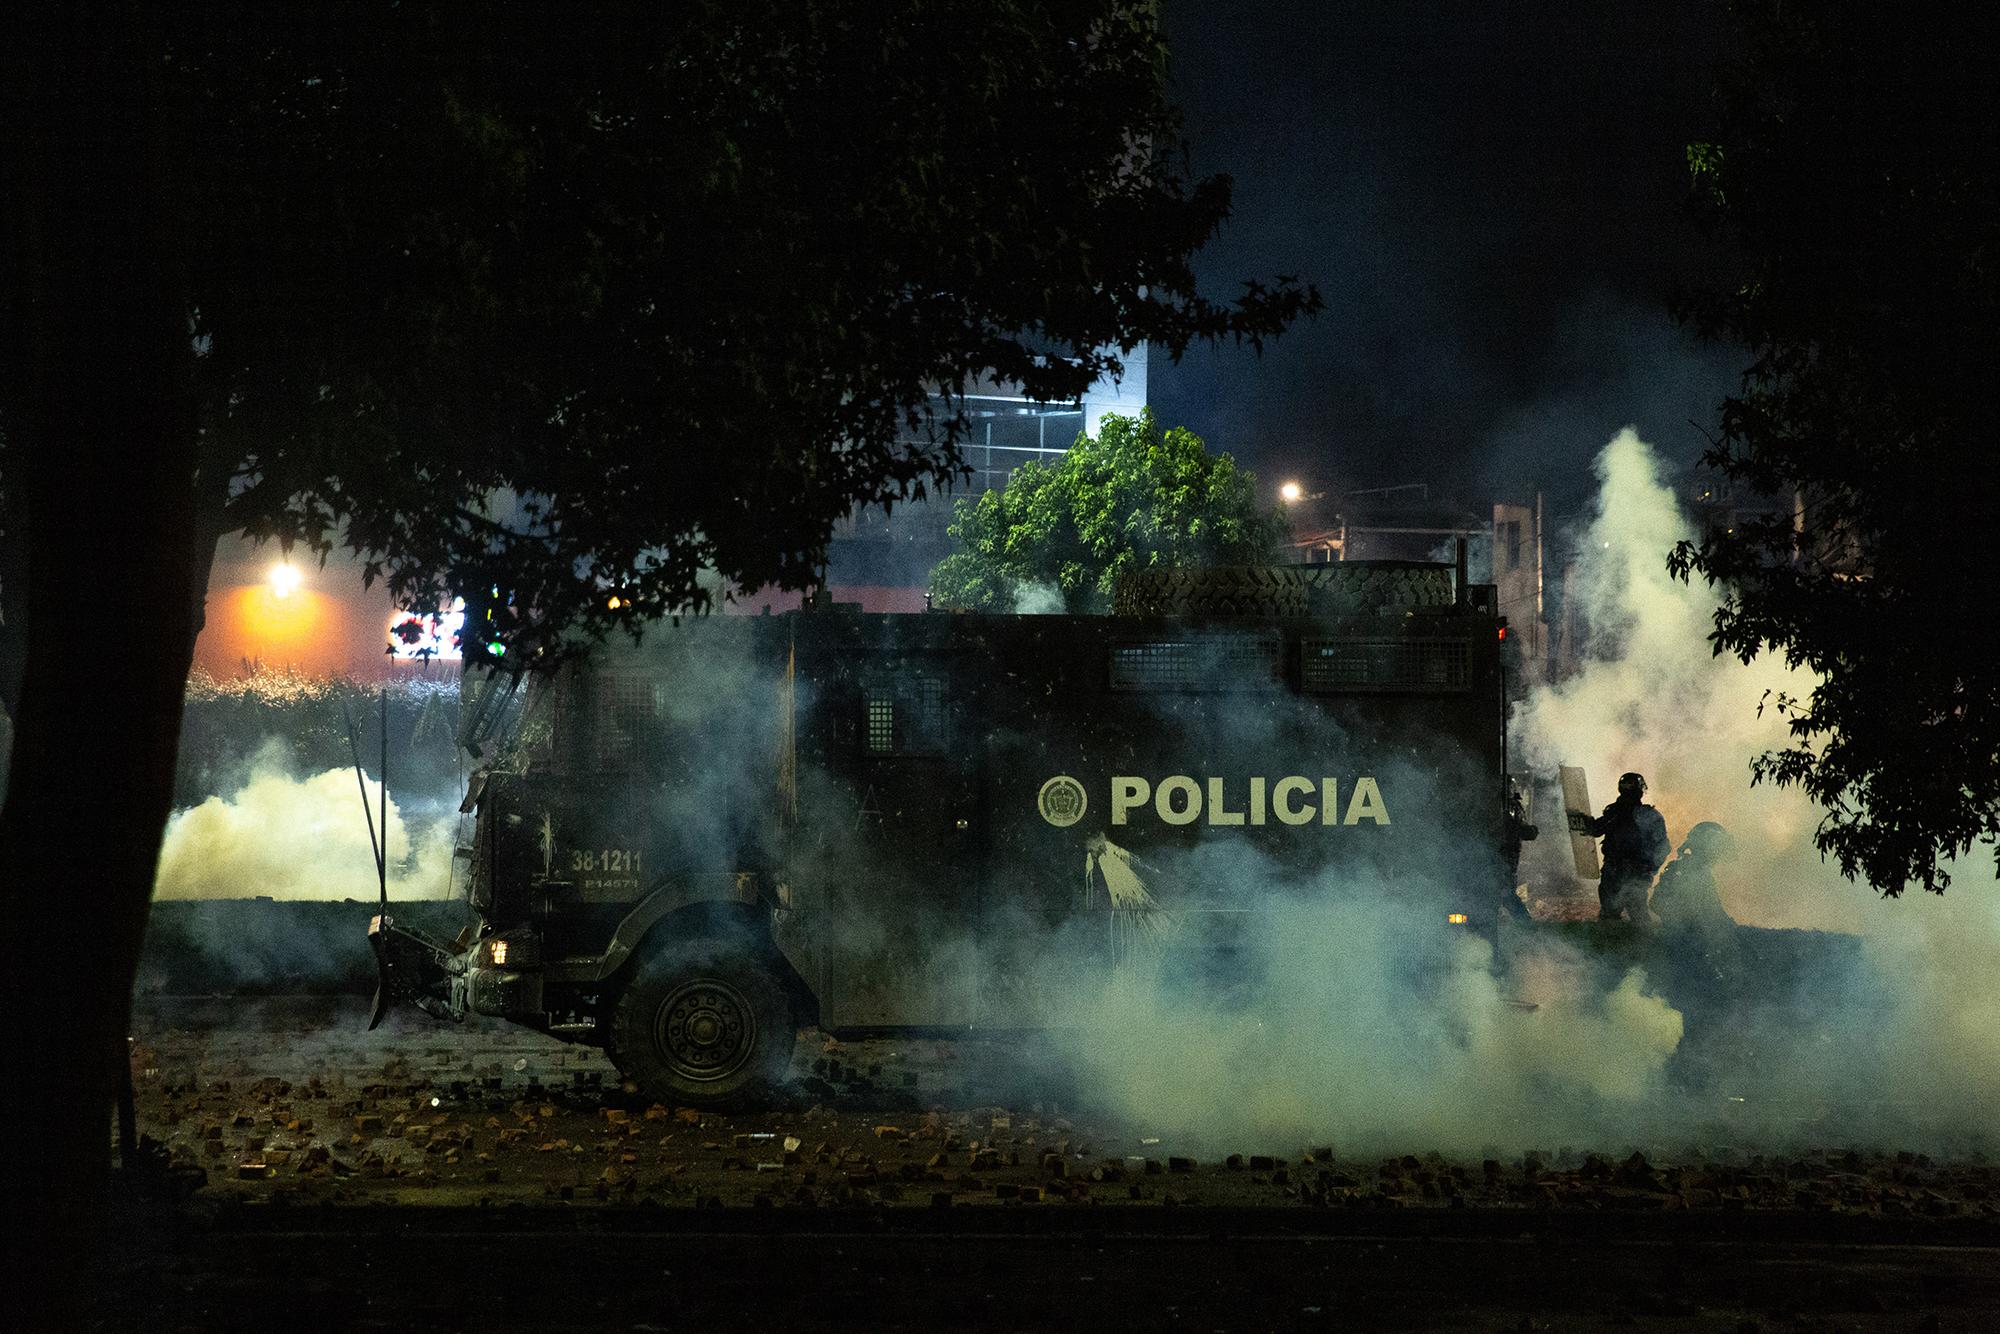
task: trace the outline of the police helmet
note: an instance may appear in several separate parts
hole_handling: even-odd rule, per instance
[[[1634,772],[1626,772],[1618,779],[1618,791],[1621,796],[1641,797],[1647,790],[1646,781],[1641,774]]]
[[[1688,833],[1683,843],[1682,851],[1689,852],[1706,859],[1713,859],[1727,854],[1733,848],[1733,840],[1724,827],[1715,822],[1705,821],[1694,826]]]

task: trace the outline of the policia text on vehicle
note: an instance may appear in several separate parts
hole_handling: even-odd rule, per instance
[[[1263,776],[1248,777],[1245,792],[1234,793],[1242,804],[1230,809],[1231,783],[1217,776],[1203,780],[1175,774],[1154,784],[1144,777],[1119,775],[1111,778],[1111,824],[1126,825],[1150,804],[1159,821],[1179,826],[1202,821],[1215,826],[1264,825],[1273,820],[1282,825],[1390,824],[1390,818],[1376,779],[1368,775],[1355,779],[1344,818],[1340,813],[1340,779],[1331,776],[1316,780],[1296,775],[1273,780]]]

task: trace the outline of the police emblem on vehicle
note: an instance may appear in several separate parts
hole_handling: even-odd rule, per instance
[[[1083,815],[1087,806],[1087,795],[1080,781],[1066,775],[1059,775],[1046,781],[1038,793],[1037,803],[1040,813],[1047,822],[1056,827],[1065,827],[1075,824]]]

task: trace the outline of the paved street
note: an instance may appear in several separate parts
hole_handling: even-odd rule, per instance
[[[191,1228],[154,1233],[101,1306],[101,1328],[187,1331],[242,1329],[736,1330],[776,1325],[792,1330],[1022,1330],[1325,1331],[1351,1329],[1538,1331],[1986,1331],[2000,1311],[2000,1254],[1988,1247],[1706,1240],[1697,1235],[1627,1237],[1563,1228],[1460,1234],[1442,1212],[1420,1231],[1370,1230],[1370,1222],[1294,1213],[1292,1221],[1223,1211],[1178,1211],[1186,1226],[1147,1229],[1124,1210],[910,1211],[899,1216],[824,1210],[809,1222],[746,1211],[709,1228],[693,1212],[645,1217],[543,1210],[270,1210],[259,1206]]]
[[[1199,1156],[1166,1136],[1008,1097],[1031,1054],[940,1042],[841,1044],[802,1034],[792,1103],[728,1116],[651,1104],[624,1091],[602,1056],[495,1023],[444,1028],[410,1015],[368,1035],[355,999],[150,999],[134,1023],[140,1130],[166,1147],[191,1193],[174,1202],[135,1194],[125,1212],[133,1261],[103,1293],[104,1328],[244,1329],[278,1317],[326,1328],[738,1328],[782,1311],[799,1328],[1106,1327],[1219,1330],[1352,1328],[1983,1329],[2000,1309],[2000,1168],[1834,1148],[1779,1161],[1724,1150],[1700,1161],[1656,1161],[1581,1150],[1468,1163],[1428,1154],[1354,1161],[1309,1145],[1286,1155]]]

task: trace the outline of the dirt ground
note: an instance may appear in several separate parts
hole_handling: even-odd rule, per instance
[[[624,1090],[601,1055],[496,1023],[444,1028],[412,1015],[369,1035],[355,1000],[149,1001],[136,1018],[133,1057],[139,1127],[175,1186],[133,1198],[131,1264],[102,1296],[102,1328],[245,1329],[296,1303],[307,1328],[411,1328],[413,1310],[436,1327],[717,1329],[783,1310],[799,1328],[1098,1327],[1115,1321],[1168,1329],[1363,1328],[1987,1329],[2000,1317],[2000,1167],[1829,1147],[1778,1160],[1721,1149],[1674,1160],[1576,1148],[1469,1162],[1428,1154],[1350,1161],[1323,1144],[1280,1154],[1198,1154],[1160,1129],[1110,1124],[1017,1092],[1028,1053],[942,1042],[842,1044],[802,1034],[792,1103],[731,1116],[648,1102]]]

